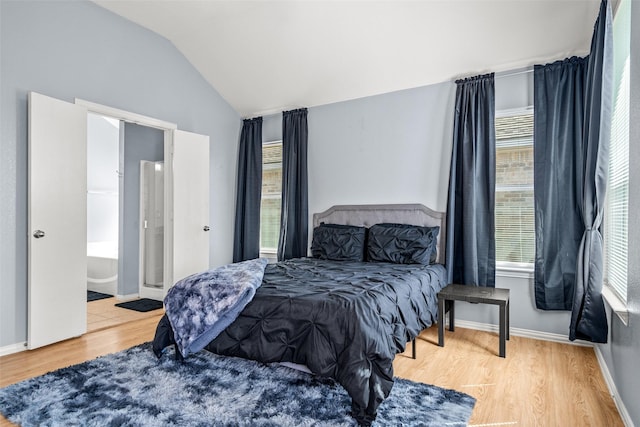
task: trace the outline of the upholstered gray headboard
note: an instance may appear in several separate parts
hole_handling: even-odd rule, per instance
[[[434,211],[421,204],[386,204],[384,205],[336,205],[323,212],[313,214],[313,228],[317,227],[321,223],[327,223],[362,226],[368,227],[380,223],[393,223],[408,224],[431,227],[436,226],[441,227],[438,236],[438,253],[436,262],[444,264],[445,258],[446,224],[446,216],[444,212]]]

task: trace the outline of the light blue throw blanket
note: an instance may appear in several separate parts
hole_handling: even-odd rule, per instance
[[[235,320],[241,311],[253,298],[257,288],[261,285],[267,261],[264,257],[227,265],[211,270],[189,276],[177,282],[168,292],[164,301],[167,316],[174,332],[174,337],[179,350],[184,357],[201,350]]]

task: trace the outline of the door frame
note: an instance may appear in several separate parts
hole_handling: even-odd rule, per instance
[[[164,134],[164,210],[164,274],[165,286],[164,284],[162,298],[168,288],[167,283],[173,284],[173,212],[173,147],[174,143],[173,138],[174,131],[177,130],[177,124],[172,123],[135,113],[103,105],[78,98],[75,98],[75,104],[80,105],[85,107],[89,113],[97,114],[125,122],[162,130]],[[138,295],[142,298],[149,297],[156,299],[160,296],[155,291],[148,295]],[[139,285],[139,290],[145,287]]]

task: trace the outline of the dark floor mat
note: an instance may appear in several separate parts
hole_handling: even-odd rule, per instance
[[[89,302],[113,297],[113,295],[98,292],[87,290],[87,302]]]
[[[155,300],[146,298],[135,300],[115,304],[115,306],[136,311],[141,312],[146,312],[154,310],[161,309],[163,305],[162,301]]]

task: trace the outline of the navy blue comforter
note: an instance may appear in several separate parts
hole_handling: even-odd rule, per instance
[[[353,416],[363,425],[369,425],[375,417],[378,406],[388,396],[393,384],[393,361],[396,353],[404,351],[406,344],[437,319],[437,292],[446,285],[445,268],[440,264],[429,265],[331,261],[309,258],[303,258],[267,265],[262,283],[253,299],[244,309],[236,320],[205,348],[217,354],[242,357],[265,362],[292,362],[308,366],[315,374],[334,378],[347,390],[352,399]]]

